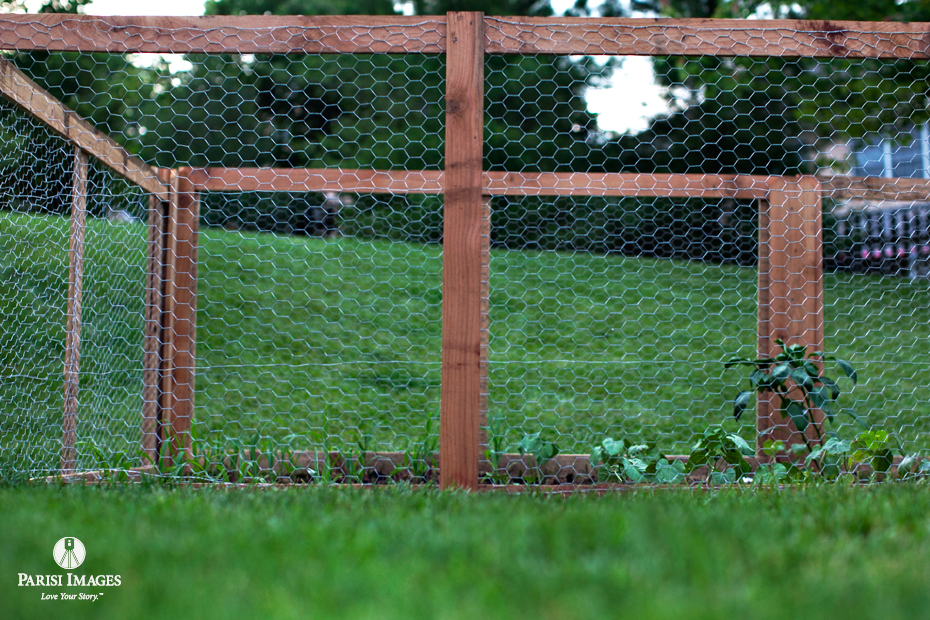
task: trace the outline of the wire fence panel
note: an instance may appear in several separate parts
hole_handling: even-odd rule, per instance
[[[442,481],[442,486],[612,481],[736,481],[756,467],[777,479],[774,462],[808,462],[817,473],[884,456],[927,455],[929,365],[921,352],[930,330],[930,120],[926,24],[532,18],[450,14],[444,17],[310,17],[122,18],[56,15],[0,15],[0,330],[0,476],[166,475],[213,482],[333,482]],[[756,361],[822,350],[852,366],[820,358]],[[733,449],[724,458],[699,454],[718,439]]]
[[[54,472],[60,467],[61,418],[63,403],[62,371],[67,301],[69,232],[68,206],[56,198],[60,195],[70,195],[71,147],[35,121],[5,103],[0,110],[7,149],[3,164],[4,201],[0,231],[2,278],[2,353],[3,359],[2,388],[2,458],[5,469],[35,469],[41,472]],[[19,174],[23,168],[35,170],[35,175]]]
[[[438,428],[439,372],[441,345],[441,248],[438,244],[437,223],[441,221],[441,204],[438,198],[412,195],[400,200],[369,195],[295,194],[216,194],[205,197],[201,215],[209,223],[227,213],[255,212],[258,224],[245,226],[228,221],[201,231],[198,302],[198,366],[195,435],[216,452],[227,453],[257,445],[266,451],[300,452],[315,451],[357,455],[361,451],[416,452],[417,446],[434,442]],[[279,204],[306,217],[308,228],[296,235],[287,220],[273,216]],[[423,227],[419,238],[405,229],[410,225]],[[426,458],[419,456],[417,466],[426,466]]]

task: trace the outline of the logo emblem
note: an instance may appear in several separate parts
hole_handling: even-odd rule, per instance
[[[85,558],[85,547],[79,539],[72,537],[66,537],[59,540],[56,544],[53,550],[53,556],[57,564],[63,568],[70,570],[78,568],[83,562]]]

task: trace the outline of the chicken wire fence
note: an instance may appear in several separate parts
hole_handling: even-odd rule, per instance
[[[711,22],[484,19],[478,112],[484,120],[481,230],[448,227],[452,177],[452,115],[476,103],[455,94],[461,82],[444,18],[343,18],[327,22],[279,18],[154,24],[138,18],[4,16],[0,165],[0,288],[2,353],[0,455],[4,476],[140,470],[218,481],[437,481],[442,449],[460,452],[491,482],[520,482],[534,461],[515,452],[534,433],[559,447],[545,481],[592,481],[587,454],[606,437],[654,442],[666,454],[686,454],[709,425],[722,424],[751,443],[768,427],[749,413],[735,421],[731,402],[747,383],[741,371],[723,367],[730,357],[767,353],[776,336],[834,352],[858,369],[858,386],[842,383],[841,414],[824,428],[847,438],[865,428],[890,432],[904,454],[927,453],[928,365],[921,354],[928,335],[930,228],[927,56],[922,25]],[[443,271],[462,257],[448,244],[477,233],[467,258],[483,263],[482,286],[462,285]],[[482,329],[460,336],[453,313],[482,288]],[[448,429],[452,414],[466,408],[479,438],[463,447]],[[645,112],[633,85],[646,67],[662,107]],[[75,143],[91,155],[85,192],[75,191]],[[77,203],[86,213],[82,267],[73,248]],[[461,371],[479,379],[483,396],[463,406]],[[77,118],[86,119],[100,134],[72,133]],[[458,365],[443,355],[461,349],[471,358]],[[158,53],[185,53],[170,65]],[[66,382],[77,388],[69,410]],[[69,361],[80,371],[62,379]]]

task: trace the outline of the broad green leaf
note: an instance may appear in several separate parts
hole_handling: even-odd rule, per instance
[[[787,363],[780,363],[773,368],[772,373],[773,376],[778,379],[781,380],[787,379],[790,375],[791,371],[791,366]]]
[[[624,440],[615,440],[608,438],[602,442],[603,451],[610,456],[617,456],[624,453],[626,448],[626,444]]]
[[[735,469],[729,468],[725,471],[721,472],[715,470],[710,473],[710,480],[711,484],[718,485],[725,485],[734,483],[737,476]]]
[[[753,395],[753,392],[749,391],[744,391],[739,394],[734,403],[734,417],[738,420],[747,406]]]
[[[695,449],[689,456],[688,460],[689,464],[693,467],[702,466],[707,464],[709,456],[708,452],[704,449]]]
[[[529,454],[538,452],[542,444],[542,440],[539,433],[535,433],[526,436],[519,442],[518,447],[520,454]]]
[[[657,482],[665,484],[674,484],[680,482],[684,479],[684,472],[678,469],[674,466],[663,460],[658,462],[655,475]],[[680,462],[676,462],[680,467]]]
[[[779,453],[785,450],[785,444],[781,441],[776,441],[771,439],[767,439],[763,445],[763,453],[768,456],[775,456]]]
[[[825,478],[829,480],[836,480],[840,476],[841,472],[839,465],[835,462],[831,462],[823,465],[821,469],[821,475]]]
[[[803,433],[808,425],[809,424],[808,413],[801,403],[792,400],[783,410],[783,414],[794,422],[795,426],[799,432]]]
[[[840,396],[841,392],[837,384],[829,377],[824,376],[820,378],[820,382],[829,390],[830,396],[832,400],[836,400]]]
[[[535,455],[537,458],[537,464],[542,466],[542,461],[547,461],[555,457],[560,452],[557,446],[554,442],[546,442],[544,441]]]
[[[873,469],[878,472],[887,473],[890,469],[893,463],[893,455],[891,450],[883,450],[871,458],[871,465]]]
[[[824,386],[818,386],[809,392],[810,400],[814,407],[821,408],[825,402],[828,402],[828,389]]]
[[[755,452],[752,447],[750,447],[749,443],[740,436],[736,434],[730,434],[728,437],[738,451],[747,456],[751,456],[755,454]]]
[[[806,371],[800,368],[797,368],[791,371],[790,376],[791,380],[797,385],[806,390],[812,389],[814,385],[813,381]]]
[[[823,450],[828,453],[835,456],[845,456],[851,451],[851,442],[848,440],[843,440],[835,437],[831,437],[823,444]]]
[[[805,361],[803,367],[804,371],[812,378],[816,378],[820,377],[820,370],[815,363],[809,361]]]
[[[847,377],[851,379],[854,385],[857,384],[857,373],[848,362],[841,360],[837,360],[837,364]]]

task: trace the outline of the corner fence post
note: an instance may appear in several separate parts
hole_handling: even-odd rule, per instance
[[[69,283],[67,303],[66,340],[64,355],[64,385],[63,428],[61,458],[61,473],[66,476],[74,473],[76,466],[76,435],[79,388],[83,282],[85,243],[88,164],[87,154],[78,147],[75,147],[72,192],[69,263]]]
[[[775,177],[770,181],[768,199],[760,201],[759,218],[758,353],[761,358],[773,355],[778,347],[774,341],[779,338],[787,344],[804,344],[811,351],[823,350],[824,338],[823,303],[822,202],[820,183],[815,177],[804,176],[799,178]],[[757,406],[757,455],[760,460],[766,459],[762,451],[764,443],[768,439],[790,443],[804,442],[801,434],[776,409],[777,404],[770,399],[759,398]],[[817,441],[814,425],[821,427],[823,419],[822,411],[813,411],[814,424],[805,432],[810,441]]]
[[[476,489],[478,484],[478,470],[481,394],[482,194],[483,147],[484,15],[480,12],[449,12],[447,16],[445,166],[444,176],[442,381],[440,423],[440,484],[443,489],[451,488]]]
[[[162,438],[168,449],[163,448],[161,456],[166,466],[172,466],[178,458],[192,458],[191,426],[194,408],[195,346],[197,263],[199,216],[199,196],[189,178],[190,169],[180,168],[173,179],[167,222],[164,316],[165,335],[163,344],[162,411]]]
[[[142,465],[154,465],[158,463],[163,437],[162,385],[164,380],[164,364],[163,349],[166,338],[165,290],[167,281],[166,273],[167,261],[166,255],[169,224],[170,203],[152,194],[149,199],[146,288],[145,325],[143,356],[142,449],[145,461]],[[157,172],[160,181],[171,186],[173,170],[160,168]]]

